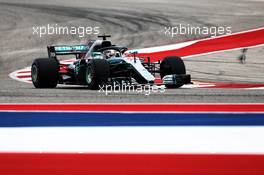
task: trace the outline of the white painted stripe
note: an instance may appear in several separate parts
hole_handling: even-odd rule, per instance
[[[188,41],[190,42],[185,42],[176,44],[161,46],[154,47],[148,48],[138,49],[134,50],[130,50],[130,52],[137,51],[140,53],[150,53],[157,52],[166,51],[179,49],[184,47],[189,46],[199,41]]]
[[[264,87],[257,87],[253,88],[246,88],[248,89],[255,90],[253,89],[258,90],[264,90]]]
[[[27,79],[26,77],[20,79],[23,79],[23,81],[31,81],[31,77],[27,77]]]
[[[27,73],[17,73],[17,76],[31,76],[31,72]]]
[[[203,88],[208,87],[213,87],[217,85],[211,84],[186,84],[187,85],[183,85],[181,88],[187,89],[196,88],[200,88],[205,87]]]
[[[64,152],[115,153],[228,153],[243,153],[264,154],[264,139],[262,139],[264,131],[264,127],[66,127],[60,128],[56,127],[46,128],[38,127],[36,128],[0,128],[0,138],[1,142],[0,147],[0,152]]]

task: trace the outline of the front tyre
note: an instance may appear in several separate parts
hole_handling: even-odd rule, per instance
[[[59,78],[59,66],[57,61],[53,59],[49,58],[37,58],[39,59],[35,59],[31,67],[31,74],[32,82],[35,88],[54,88],[57,86]]]
[[[170,56],[165,58],[164,58],[160,65],[160,73],[161,79],[167,75],[184,75],[186,74],[186,70],[185,65],[183,61],[180,57],[174,56]],[[184,85],[185,84],[180,82],[176,84],[166,84],[165,86],[168,88],[178,88]]]
[[[99,85],[106,84],[108,81],[109,76],[110,78],[110,67],[108,62],[104,59],[93,59],[91,60],[90,60],[87,66],[86,73],[86,82],[88,86],[88,88],[94,90],[99,88]]]

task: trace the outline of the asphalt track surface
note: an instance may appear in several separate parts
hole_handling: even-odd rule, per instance
[[[30,65],[35,57],[46,57],[46,46],[52,44],[78,44],[96,36],[88,36],[82,39],[77,36],[53,35],[41,37],[33,35],[32,27],[53,24],[72,26],[99,26],[102,33],[112,34],[114,43],[132,48],[139,48],[171,44],[178,42],[208,37],[195,35],[182,35],[172,38],[164,35],[164,26],[174,26],[178,24],[190,24],[196,26],[231,26],[234,33],[264,26],[264,2],[259,0],[234,0],[212,1],[202,0],[188,1],[180,0],[176,1],[168,0],[163,2],[146,0],[126,1],[117,0],[111,1],[102,0],[92,1],[79,0],[73,1],[48,0],[44,2],[29,0],[16,1],[12,0],[8,1],[0,0],[0,103],[14,103],[27,102],[32,103],[47,102],[102,103],[158,102],[167,103],[173,102],[190,103],[218,102],[223,103],[256,103],[264,102],[264,90],[218,89],[182,89],[168,90],[164,93],[157,93],[146,96],[140,93],[112,93],[107,95],[81,87],[60,86],[56,89],[35,89],[32,85],[9,79],[8,74],[16,70]],[[264,47],[257,48],[249,49],[247,63],[243,65],[238,62],[239,51],[233,51],[190,58],[185,59],[188,72],[197,80],[208,81],[218,81],[242,83],[264,83]]]

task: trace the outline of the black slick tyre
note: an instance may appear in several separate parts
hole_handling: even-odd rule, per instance
[[[180,57],[174,56],[169,56],[164,58],[160,65],[160,72],[161,80],[164,76],[169,75],[175,74],[179,75],[186,74],[186,70],[185,65],[183,61]],[[175,85],[164,85],[168,88],[178,88],[182,86],[184,84],[179,84]]]
[[[49,58],[37,58],[39,59],[35,59],[31,67],[31,76],[33,85],[37,88],[54,88],[57,86],[59,77],[59,66],[57,61],[53,59]]]
[[[90,60],[87,66],[86,73],[86,82],[88,86],[89,89],[95,90],[99,88],[99,85],[107,84],[108,80],[108,79],[110,76],[110,67],[108,62],[104,59],[93,59],[91,60]]]

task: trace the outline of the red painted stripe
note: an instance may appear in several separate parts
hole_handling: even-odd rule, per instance
[[[245,88],[253,88],[264,87],[264,84],[245,84],[229,83],[212,83],[212,84],[216,85],[209,88],[226,88],[230,89]],[[203,88],[202,86],[201,88]],[[204,88],[206,88],[205,86]]]
[[[17,72],[18,74],[25,73],[31,73],[30,69],[29,71],[21,71]]]
[[[20,79],[26,78],[30,78],[32,76],[30,75],[18,75],[17,78],[22,78]]]
[[[70,175],[74,174],[81,175],[142,175],[161,175],[166,174],[177,175],[175,174],[184,175],[260,175],[264,174],[264,155],[207,155],[161,154],[51,154],[43,153],[45,154],[29,153],[0,153],[0,174],[7,175],[50,175],[55,174]]]
[[[133,111],[138,112],[142,111],[165,112],[264,112],[264,103],[262,104],[0,104],[0,110],[10,110],[29,111],[27,110],[34,111]]]
[[[237,48],[241,48],[254,46],[262,44],[264,44],[264,29],[258,29],[260,30],[245,32],[246,33],[241,33],[230,35],[225,36],[212,39],[205,40],[199,41],[198,42],[186,47],[178,49],[166,51],[157,52],[149,53],[142,53],[138,54],[138,56],[143,57],[150,57],[153,62],[160,60],[167,56],[182,56],[180,57],[207,53],[212,52],[224,50],[228,50]]]

